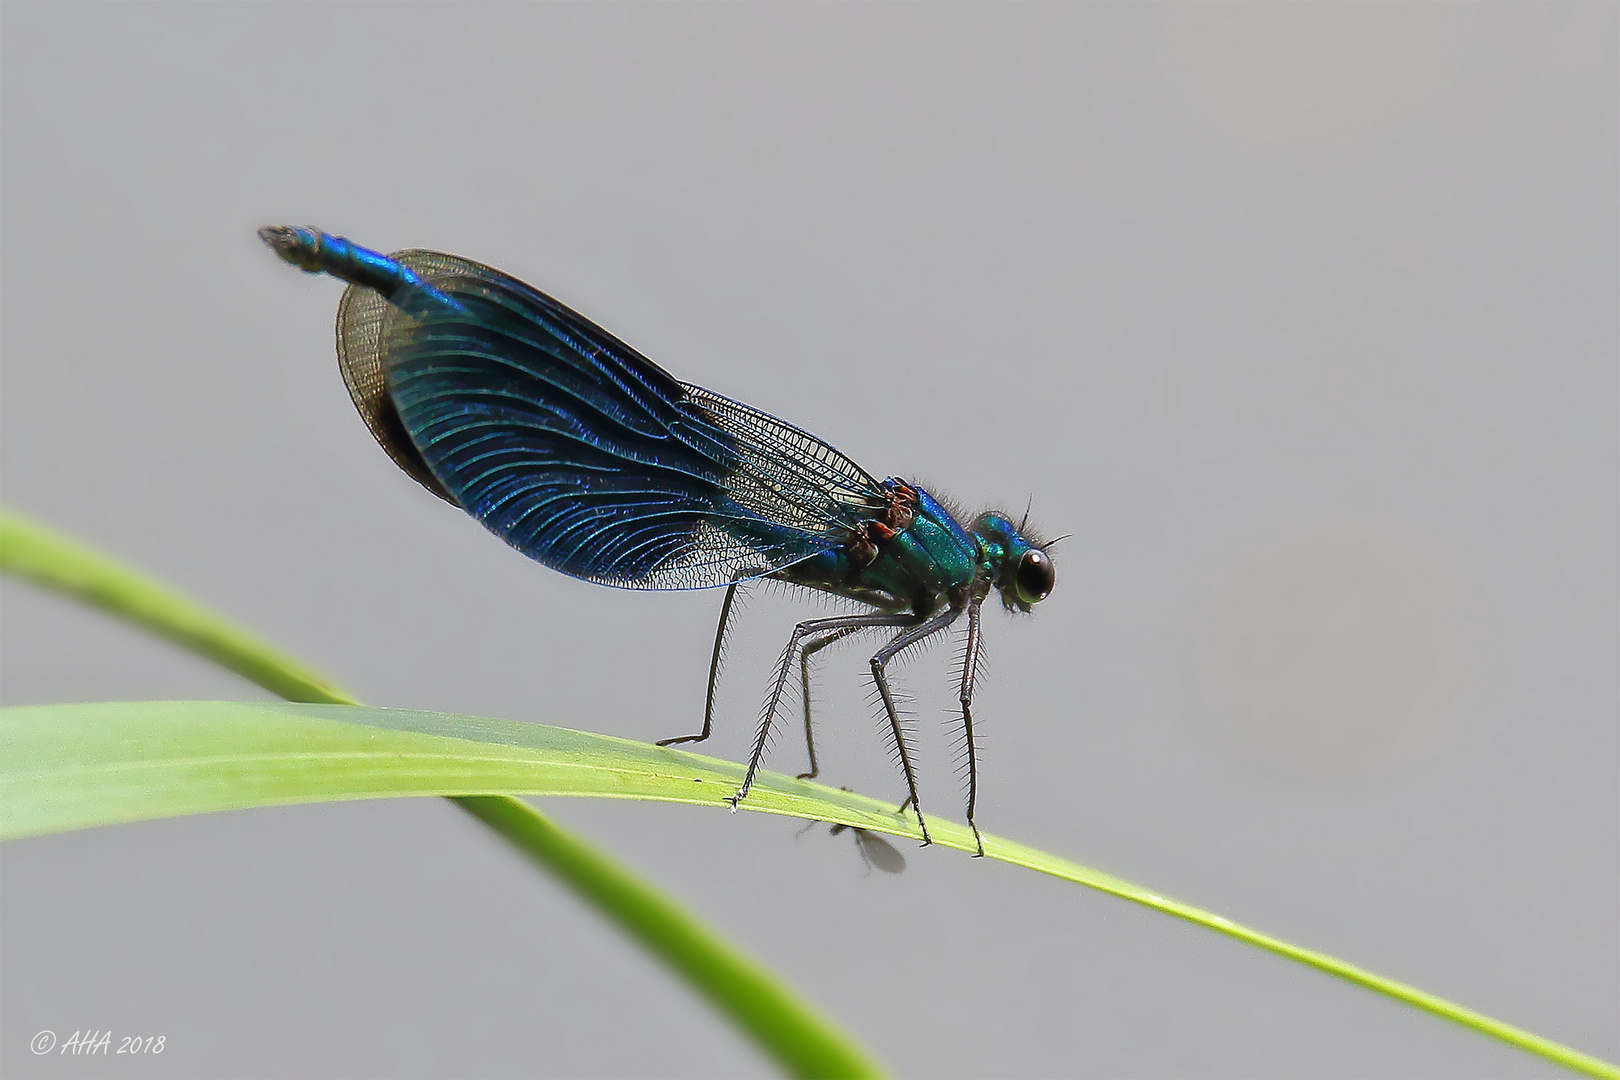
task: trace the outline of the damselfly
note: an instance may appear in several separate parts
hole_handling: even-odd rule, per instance
[[[383,255],[313,228],[266,227],[259,236],[291,265],[347,281],[336,324],[340,368],[356,407],[385,452],[428,491],[468,512],[522,553],[564,573],[605,585],[645,589],[726,588],[711,664],[702,731],[660,743],[699,742],[710,736],[720,655],[738,587],[764,577],[856,600],[870,610],[798,623],[775,670],[743,781],[730,800],[734,808],[754,783],[796,660],[800,670],[811,778],[817,774],[809,705],[809,659],[825,646],[860,631],[884,627],[897,631],[869,660],[909,794],[925,844],[930,839],[918,796],[913,756],[886,669],[899,653],[965,618],[966,640],[959,695],[968,769],[966,818],[976,837],[977,758],[971,704],[980,655],[980,608],[993,589],[1009,611],[1027,612],[1052,591],[1055,571],[1043,544],[1001,512],[985,512],[965,526],[926,490],[897,477],[879,481],[829,445],[790,424],[702,388],[678,381],[633,349],[550,297],[498,270],[457,256],[416,249]]]

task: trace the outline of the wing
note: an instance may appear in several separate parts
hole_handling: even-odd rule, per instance
[[[881,511],[886,502],[881,485],[857,465],[803,430],[701,388],[682,384],[634,350],[553,299],[491,267],[440,253],[409,251],[390,256],[425,279],[386,300],[369,288],[350,286],[339,313],[339,349],[346,380],[372,431],[397,462],[429,489],[462,507],[522,553],[573,576],[615,586],[656,589],[702,588],[766,574],[845,542],[854,524]]]

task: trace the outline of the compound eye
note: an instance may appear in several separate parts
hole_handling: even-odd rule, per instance
[[[1055,569],[1045,552],[1038,549],[1029,549],[1021,559],[1016,574],[1016,587],[1021,601],[1032,604],[1039,601],[1051,593],[1055,583]]]

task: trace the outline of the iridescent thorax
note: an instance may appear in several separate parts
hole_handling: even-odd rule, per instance
[[[842,595],[891,611],[908,610],[922,618],[947,605],[959,611],[971,602],[983,600],[991,588],[1000,589],[1007,608],[1027,611],[1053,588],[1051,565],[1046,553],[1000,513],[983,513],[967,528],[926,490],[892,477],[883,484],[892,501],[882,517],[860,521],[843,549],[833,549],[770,575],[785,581]]]

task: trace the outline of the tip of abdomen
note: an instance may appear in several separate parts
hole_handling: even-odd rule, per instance
[[[276,225],[263,227],[258,230],[258,236],[286,262],[308,272],[319,272],[323,269],[319,261],[319,252],[323,233],[317,229]]]

